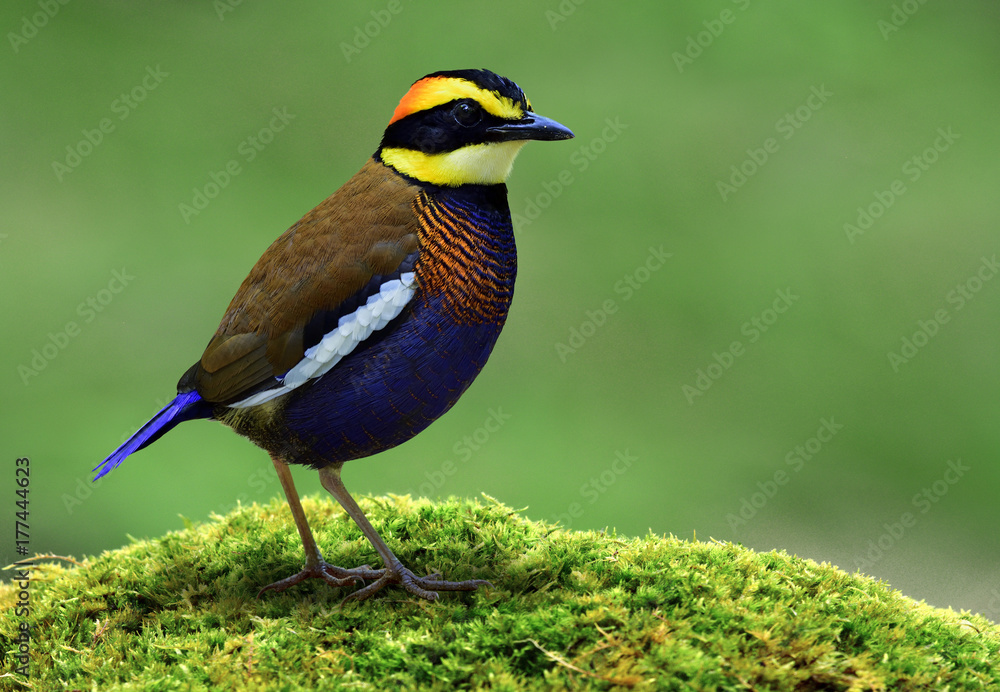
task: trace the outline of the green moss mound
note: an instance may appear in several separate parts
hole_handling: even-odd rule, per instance
[[[475,593],[443,594],[437,603],[422,602],[399,589],[387,589],[368,602],[341,602],[346,592],[312,580],[282,593],[255,598],[260,586],[299,570],[303,555],[284,502],[239,508],[227,516],[91,558],[76,566],[44,564],[35,569],[30,595],[34,627],[29,678],[12,673],[19,620],[14,618],[15,587],[0,586],[0,641],[4,657],[0,689],[196,690],[437,689],[877,690],[894,689],[971,690],[1000,689],[1000,627],[980,617],[921,605],[876,581],[781,553],[759,554],[732,544],[692,542],[663,537],[625,538],[606,533],[568,531],[525,519],[503,504],[452,500],[442,503],[393,496],[360,502],[399,557],[417,573],[438,571],[452,579],[489,578],[496,588]],[[343,512],[331,500],[306,500],[305,508],[327,559],[341,565],[377,564],[377,556]]]

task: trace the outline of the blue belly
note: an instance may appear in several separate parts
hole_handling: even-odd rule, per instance
[[[428,298],[418,293],[412,304],[381,333],[373,336],[323,376],[291,393],[284,407],[283,422],[294,448],[286,450],[286,462],[309,464],[316,468],[363,457],[391,448],[415,436],[451,408],[480,372],[497,341],[503,323],[459,323],[446,312],[444,297],[438,296]]]

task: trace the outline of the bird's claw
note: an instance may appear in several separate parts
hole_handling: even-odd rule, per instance
[[[265,586],[257,593],[259,599],[265,592],[272,591],[281,592],[309,578],[319,578],[331,585],[339,587],[351,585],[359,581],[378,579],[382,577],[385,569],[373,570],[367,565],[351,569],[347,569],[332,565],[321,558],[317,561],[312,563],[308,561],[304,568],[298,573]]]
[[[398,584],[412,594],[430,601],[436,601],[439,596],[438,591],[473,591],[481,586],[494,587],[488,580],[475,579],[457,582],[440,580],[441,575],[436,573],[423,577],[419,577],[399,562],[378,572],[382,572],[375,582],[364,587],[348,595],[344,600],[355,600],[360,601],[368,599],[389,584]]]

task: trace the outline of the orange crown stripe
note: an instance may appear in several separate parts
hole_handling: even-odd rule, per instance
[[[524,114],[522,108],[508,97],[501,96],[496,92],[484,90],[467,80],[451,77],[435,77],[422,79],[415,83],[401,100],[389,122],[389,125],[411,114],[432,108],[457,99],[469,98],[475,100],[489,113],[498,117],[514,120],[522,118]]]

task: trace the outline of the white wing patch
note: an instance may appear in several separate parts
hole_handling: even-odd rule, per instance
[[[288,393],[308,381],[326,373],[374,332],[382,329],[401,312],[413,297],[416,288],[414,272],[408,272],[381,285],[379,292],[369,297],[365,305],[339,319],[337,328],[327,333],[320,342],[305,351],[303,359],[289,370],[283,377],[279,386],[255,394],[228,406],[235,408],[243,408],[258,405]]]

